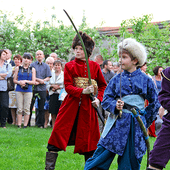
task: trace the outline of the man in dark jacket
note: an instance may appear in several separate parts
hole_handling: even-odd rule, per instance
[[[102,72],[106,82],[108,84],[110,80],[114,75],[114,72],[112,70],[112,62],[108,60],[105,60],[103,63],[103,68]]]

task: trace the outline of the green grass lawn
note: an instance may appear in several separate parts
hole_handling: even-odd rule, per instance
[[[47,143],[51,133],[52,129],[53,128],[42,129],[35,127],[29,127],[26,129],[18,129],[16,126],[7,124],[7,129],[4,129],[0,128],[0,170],[43,170],[45,166],[45,157],[47,149],[46,150]],[[74,150],[74,147],[70,146],[68,146],[66,152],[59,152],[59,156],[57,160],[56,167],[55,169],[60,170],[83,170],[84,166],[84,156],[82,156],[78,154],[73,154]],[[110,169],[112,170],[116,170],[117,168],[117,161],[115,157]],[[142,162],[141,166],[141,170],[144,170],[146,167],[146,155],[145,155]],[[155,138],[150,138],[151,147],[152,149],[153,143],[154,145]],[[169,163],[166,168],[166,169],[170,169],[170,163]]]

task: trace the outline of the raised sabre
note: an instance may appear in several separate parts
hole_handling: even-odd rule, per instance
[[[76,31],[79,38],[81,42],[83,48],[84,54],[85,52],[85,57],[86,61],[88,74],[89,84],[92,85],[91,78],[90,69],[88,60],[87,51],[86,51],[84,43],[81,36],[80,35],[75,25],[70,17],[67,12],[63,9],[63,10],[66,14],[73,26],[75,30]],[[95,108],[100,119],[103,124],[104,126],[105,124],[105,120],[102,114],[99,109],[99,107]],[[94,101],[94,94],[91,93],[90,96],[91,100]]]

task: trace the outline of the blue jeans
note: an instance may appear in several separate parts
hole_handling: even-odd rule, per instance
[[[8,108],[9,104],[9,98],[8,91],[0,91],[0,119],[1,127],[5,127],[6,125],[6,120],[8,113],[9,106]]]

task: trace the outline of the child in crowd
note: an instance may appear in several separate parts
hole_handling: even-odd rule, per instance
[[[73,40],[72,47],[76,55],[75,60],[66,63],[64,71],[64,82],[65,88],[67,95],[61,105],[56,119],[54,127],[47,146],[49,152],[46,153],[46,165],[45,170],[55,169],[55,163],[58,155],[58,151],[65,150],[68,145],[75,145],[74,153],[78,153],[85,156],[85,161],[92,156],[97,147],[97,144],[100,137],[100,133],[99,129],[98,118],[95,108],[103,98],[104,91],[107,85],[103,76],[99,65],[95,61],[88,60],[91,74],[92,82],[93,85],[89,86],[87,65],[84,52],[80,40],[77,34]],[[88,57],[90,57],[94,48],[95,44],[91,37],[85,33],[79,32],[84,42]],[[98,88],[98,94],[92,104],[90,97],[90,93],[93,93],[95,91],[94,86]]]
[[[138,170],[140,169],[140,165],[142,158],[146,151],[146,145],[144,136],[139,124],[136,119],[127,106],[127,103],[131,107],[136,106],[140,111],[140,117],[147,129],[155,118],[157,113],[160,106],[156,90],[154,83],[150,77],[149,77],[139,69],[136,69],[136,67],[144,64],[146,60],[147,56],[146,52],[145,47],[134,39],[128,38],[122,42],[118,44],[118,52],[119,56],[122,56],[119,60],[123,70],[122,74],[117,75],[111,79],[105,91],[104,96],[102,103],[103,108],[109,112],[110,112],[104,130],[98,143],[98,149],[94,152],[93,157],[88,159],[85,165],[85,170],[89,170],[93,168],[105,170],[108,170],[116,154],[118,154],[118,169],[123,170],[127,169]],[[149,104],[145,109],[144,104],[145,99],[149,100]],[[120,76],[122,76],[121,79],[121,91],[120,88]],[[122,97],[120,100],[120,95]],[[122,112],[120,115],[120,110]]]

